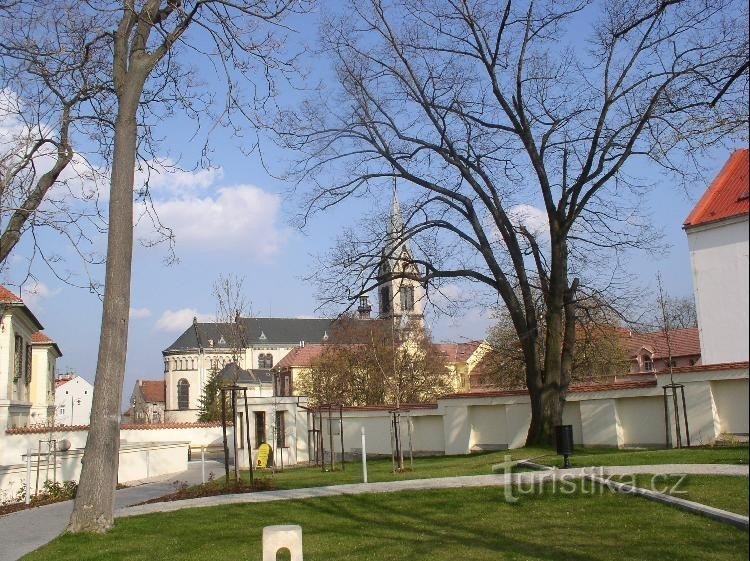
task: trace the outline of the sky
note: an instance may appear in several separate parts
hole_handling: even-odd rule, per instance
[[[256,153],[246,155],[246,142],[220,129],[213,137],[212,170],[200,169],[162,176],[151,183],[152,196],[161,221],[175,230],[177,263],[165,264],[165,247],[136,245],[133,264],[130,332],[123,398],[127,400],[137,379],[160,379],[163,375],[162,351],[189,327],[194,316],[207,321],[217,310],[211,287],[219,274],[234,274],[245,278],[245,293],[254,316],[313,317],[319,315],[312,287],[304,279],[315,265],[315,257],[331,248],[340,229],[352,225],[368,210],[363,202],[346,203],[312,219],[303,232],[291,220],[298,207],[287,183],[277,178],[289,156],[262,137],[264,166]],[[37,261],[32,268],[37,280],[24,284],[23,298],[64,354],[58,361],[58,372],[72,371],[93,382],[97,356],[101,309],[99,296],[61,281],[51,270]],[[667,177],[653,175],[654,186],[647,198],[645,208],[661,226],[670,250],[660,256],[634,255],[628,265],[641,284],[653,288],[657,271],[661,273],[666,290],[673,296],[692,295],[691,272],[686,238],[681,225],[698,198],[729,155],[729,151],[720,151],[705,161],[706,177],[682,190]],[[460,341],[484,337],[492,321],[484,308],[468,307],[454,318],[432,313],[426,319],[437,341]],[[200,152],[201,144],[191,139],[194,126],[184,118],[176,118],[163,125],[162,154],[190,169]],[[82,266],[62,237],[46,234],[39,241],[50,253],[67,257],[61,269],[69,269],[83,279]],[[17,282],[32,251],[28,239],[19,246],[0,276],[0,283]],[[305,24],[296,40],[315,42],[316,26]],[[144,222],[136,226],[136,238],[154,236]],[[331,70],[320,60],[310,70],[323,77]],[[296,103],[295,92],[284,91],[283,103]],[[92,276],[103,279],[103,267],[92,267]],[[102,235],[94,244],[102,251],[106,240]],[[380,203],[387,209],[388,199]]]

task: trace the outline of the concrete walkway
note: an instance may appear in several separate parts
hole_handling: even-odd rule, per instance
[[[407,480],[361,484],[352,484],[207,497],[171,502],[165,502],[134,506],[138,503],[172,492],[175,488],[175,482],[201,483],[201,462],[190,462],[188,471],[171,476],[165,481],[146,484],[117,491],[115,518],[193,508],[248,503],[252,503],[369,493],[384,493],[411,490],[440,489],[507,485],[512,482],[519,483],[541,482],[565,475],[570,477],[645,474],[676,474],[748,476],[750,467],[745,465],[701,464],[673,464],[630,466],[609,466],[601,468],[579,468],[538,472],[525,472],[513,474],[498,474]],[[0,561],[13,561],[25,554],[47,543],[65,530],[72,507],[72,500],[0,517]],[[213,461],[209,470],[219,474],[224,467]]]
[[[73,506],[73,501],[67,501],[21,511],[0,517],[0,561],[14,561],[47,543],[65,531]],[[186,482],[190,484],[201,483],[201,469],[200,462],[189,462],[187,471],[171,475],[154,482],[147,482],[116,491],[115,496],[115,507],[118,511],[126,507],[173,492],[177,486],[176,482]],[[209,470],[215,473],[223,472],[223,464],[216,462],[207,462],[207,475]]]
[[[610,466],[599,468],[582,468],[537,472],[524,472],[513,474],[498,474],[407,480],[385,482],[337,485],[331,486],[271,491],[232,495],[222,495],[177,501],[134,506],[118,509],[115,513],[116,518],[160,512],[170,512],[186,508],[208,507],[229,504],[255,503],[367,493],[384,493],[411,490],[440,489],[470,487],[501,486],[514,482],[541,482],[565,475],[573,478],[592,475],[601,476],[647,474],[656,474],[731,475],[748,477],[750,466],[744,465],[700,464],[665,464],[659,465],[624,466]]]

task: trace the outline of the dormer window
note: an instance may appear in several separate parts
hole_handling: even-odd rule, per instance
[[[653,362],[651,356],[647,354],[644,354],[642,358],[643,370],[647,372],[649,372],[653,371]]]

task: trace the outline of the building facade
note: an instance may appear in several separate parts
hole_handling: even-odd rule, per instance
[[[750,209],[748,148],[735,151],[699,201],[684,223],[689,248],[696,306],[700,335],[702,360],[704,364],[717,364],[748,360],[749,353],[750,325],[748,309],[750,305],[749,296],[749,223]]]
[[[57,344],[42,332],[43,327],[21,298],[0,284],[0,432],[8,428],[49,424],[54,414],[54,380],[56,361],[62,354]]]
[[[164,380],[144,380],[138,379],[135,384],[130,400],[130,415],[128,421],[137,424],[156,424],[165,422],[166,394]]]
[[[54,396],[55,404],[55,425],[68,426],[84,426],[89,424],[93,395],[93,385],[80,376],[73,374],[63,374],[56,379]]]
[[[327,340],[333,321],[328,319],[272,318],[239,318],[234,324],[194,322],[173,344],[163,351],[165,386],[165,418],[167,422],[194,422],[198,419],[200,398],[206,384],[215,373],[219,373],[228,364],[236,362],[240,369],[256,373],[267,372],[270,379],[272,369],[291,351],[309,342],[318,343]],[[266,393],[264,385],[251,384],[261,395]]]

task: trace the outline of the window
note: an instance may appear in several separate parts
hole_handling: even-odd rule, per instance
[[[266,441],[265,416],[265,412],[261,411],[254,412],[255,424],[255,447],[257,448]]]
[[[291,374],[288,372],[277,374],[276,379],[276,396],[291,396]]]
[[[650,356],[648,355],[643,355],[643,367],[644,371],[650,372],[653,371],[653,362]]]
[[[285,411],[276,411],[276,448],[282,448],[286,447],[285,420]]]
[[[389,313],[391,310],[391,303],[390,288],[386,286],[380,288],[380,307],[381,313]]]
[[[402,286],[400,290],[401,302],[401,307],[402,311],[408,311],[410,312],[414,310],[414,288],[411,286]]]
[[[178,410],[185,410],[189,409],[189,388],[190,384],[187,380],[183,378],[178,381],[177,388],[177,394]]]
[[[258,356],[258,369],[271,369],[273,366],[273,357],[271,353],[263,353]]]
[[[32,349],[31,345],[27,344],[25,346],[25,381],[26,385],[30,384],[32,376]]]
[[[14,376],[13,381],[15,382],[19,380],[23,373],[23,338],[19,335],[15,335],[14,360]]]

